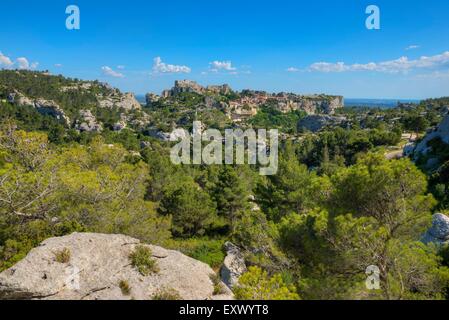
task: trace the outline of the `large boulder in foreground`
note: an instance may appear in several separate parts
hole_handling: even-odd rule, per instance
[[[11,268],[0,274],[0,299],[41,299],[64,300],[150,300],[165,294],[165,299],[172,299],[176,298],[190,300],[223,299],[232,299],[232,293],[223,285],[221,296],[214,296],[214,284],[210,277],[216,273],[207,265],[177,252],[150,245],[142,245],[138,240],[122,235],[112,235],[85,233],[75,233],[68,236],[48,239],[29,253],[27,257]],[[156,261],[158,272],[143,276],[131,263],[129,256],[139,245],[151,249],[152,259]]]
[[[433,217],[432,227],[429,229],[423,237],[422,240],[423,243],[434,243],[438,245],[444,245],[449,244],[449,217],[440,213],[436,213]]]

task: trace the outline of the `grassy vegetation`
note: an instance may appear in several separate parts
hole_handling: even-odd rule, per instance
[[[221,266],[225,258],[225,254],[223,248],[224,240],[220,240],[204,238],[192,238],[194,239],[178,240],[173,240],[169,241],[164,245],[172,249],[180,251],[188,256],[207,264],[216,270]]]
[[[175,289],[171,288],[162,288],[164,289],[160,289],[152,296],[152,300],[161,300],[169,301],[182,300],[182,298],[178,292]]]
[[[143,246],[137,246],[134,251],[130,254],[129,258],[133,267],[135,267],[143,276],[147,276],[154,273],[158,273],[159,269],[156,260],[152,258],[152,252],[150,248]]]
[[[131,288],[128,281],[125,280],[121,280],[119,283],[119,288],[120,288],[123,295],[125,296],[129,296],[131,293]]]
[[[213,285],[213,295],[217,295],[224,294],[226,293],[224,285],[221,280],[220,276],[214,273],[210,275],[210,280],[212,281]]]
[[[55,260],[56,262],[64,264],[69,263],[71,258],[71,252],[68,248],[64,248],[64,249],[54,252]]]

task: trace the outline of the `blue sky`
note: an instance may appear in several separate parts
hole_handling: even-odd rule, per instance
[[[3,5],[0,23],[0,68],[34,68],[83,79],[99,79],[122,89],[140,94],[148,92],[158,93],[165,88],[171,87],[174,79],[192,79],[204,84],[216,84],[227,83],[236,89],[250,88],[271,91],[289,91],[299,93],[318,93],[339,94],[352,98],[423,98],[449,95],[449,0],[382,0],[362,1],[356,0],[274,1],[230,0],[226,1],[198,0],[144,1],[132,0],[126,1],[44,0],[40,1],[11,1]],[[76,4],[81,10],[81,30],[66,30],[66,6]],[[365,8],[370,4],[378,5],[381,15],[381,30],[367,30]]]

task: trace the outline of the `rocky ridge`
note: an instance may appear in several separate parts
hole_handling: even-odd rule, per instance
[[[300,120],[298,124],[298,131],[307,130],[313,132],[317,132],[328,126],[335,126],[343,124],[347,121],[347,117],[339,117],[327,115],[310,115]]]
[[[17,91],[13,91],[15,92],[9,93],[7,98],[8,102],[21,106],[32,106],[38,110],[42,114],[49,115],[53,116],[65,124],[65,125],[70,126],[70,119],[65,113],[61,107],[55,102],[51,100],[47,100],[40,98],[36,99],[32,99],[28,97]]]
[[[416,157],[420,154],[426,154],[431,151],[431,147],[429,146],[429,142],[435,139],[439,138],[443,143],[449,144],[449,114],[446,114],[441,123],[433,130],[427,134],[421,142],[417,145],[413,151]]]
[[[263,105],[272,105],[281,112],[285,113],[297,110],[303,111],[310,115],[320,114],[333,115],[336,111],[344,106],[344,98],[341,96],[319,95],[300,95],[289,93],[284,93],[272,94],[262,91],[244,90],[240,92],[234,92],[228,85],[203,87],[194,81],[188,80],[176,81],[173,88],[163,91],[161,97],[150,93],[146,95],[147,106],[151,106],[162,99],[172,98],[184,93],[195,93],[201,95],[205,95],[205,105],[210,108],[218,108],[223,109],[234,122],[241,122],[257,114],[259,108]],[[226,103],[216,100],[213,95],[227,96],[231,93],[237,94]]]

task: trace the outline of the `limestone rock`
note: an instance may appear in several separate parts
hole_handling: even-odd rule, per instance
[[[96,117],[92,114],[90,110],[80,110],[80,119],[76,125],[76,129],[81,131],[82,132],[100,132],[104,129],[101,123],[98,123]]]
[[[232,91],[231,87],[227,84],[223,84],[225,85],[212,85],[207,87],[206,90],[212,93],[217,94],[226,95],[232,92]]]
[[[98,95],[97,98],[100,107],[104,108],[108,108],[110,109],[114,107],[121,108],[128,111],[133,110],[140,110],[142,107],[135,97],[133,93],[122,93],[116,89],[106,95]]]
[[[120,121],[116,123],[113,126],[113,130],[116,131],[121,131],[127,127],[127,123],[124,121]]]
[[[233,288],[234,286],[238,284],[239,279],[247,270],[247,269],[243,255],[238,247],[233,244],[229,242],[225,242],[225,248],[227,255],[224,261],[223,265],[221,269],[221,276],[223,281],[229,288]]]
[[[166,133],[153,128],[150,128],[148,131],[148,135],[153,138],[157,139],[161,141],[166,142],[170,141],[170,137],[171,137],[170,133]]]
[[[118,103],[118,107],[127,110],[132,110],[137,109],[137,110],[141,109],[141,104],[138,102],[133,93],[125,93],[122,98],[120,102]]]
[[[204,87],[200,85],[196,82],[191,80],[176,80],[173,88],[169,90],[164,90],[161,97],[167,98],[176,96],[182,93],[192,93],[203,94],[208,93],[226,95],[232,92],[232,90],[230,86],[226,84],[222,85],[215,85]]]
[[[305,111],[308,115],[320,114],[324,114],[331,115],[335,113],[337,109],[344,107],[344,98],[341,96],[328,96],[324,97],[316,96],[304,96],[297,99],[296,104],[296,110],[300,110]]]
[[[51,100],[47,100],[40,98],[36,99],[32,99],[28,97],[17,91],[8,94],[7,100],[11,103],[15,104],[19,106],[32,106],[37,109],[38,112],[45,115],[49,115],[54,117],[64,123],[65,125],[70,126],[70,118],[66,115],[61,107],[55,102]]]
[[[298,130],[308,130],[313,132],[317,132],[324,128],[328,126],[335,126],[343,124],[347,119],[344,117],[338,117],[326,115],[310,115],[300,120],[298,124]]]
[[[439,138],[445,143],[449,144],[449,114],[447,114],[437,128],[428,133],[420,143],[416,147],[414,151],[415,158],[421,154],[425,155],[431,151],[431,147],[427,144],[434,139]]]
[[[423,243],[434,243],[440,245],[449,244],[449,217],[440,213],[436,213],[433,217],[432,227],[429,229],[423,237],[422,240]]]
[[[57,104],[54,101],[42,99],[37,99],[34,104],[35,108],[42,114],[50,115],[55,117],[63,122],[68,126],[70,126],[70,120],[68,116],[66,116],[62,108]]]
[[[173,97],[178,95],[182,93],[193,93],[202,94],[204,93],[206,89],[202,86],[197,83],[197,82],[189,80],[176,80],[174,86],[171,90],[167,90],[163,91],[162,95],[164,98]]]
[[[75,233],[68,236],[48,239],[38,247],[34,249],[21,261],[11,268],[0,274],[0,299],[33,299],[56,300],[151,300],[155,293],[165,290],[175,290],[182,299],[202,300],[209,299],[232,299],[232,293],[228,289],[224,295],[213,297],[214,286],[209,276],[215,272],[208,265],[188,257],[177,251],[173,251],[150,245],[144,245],[150,248],[159,269],[157,273],[144,276],[137,271],[130,263],[129,256],[139,244],[139,240],[123,235],[111,235],[87,233]],[[67,263],[56,262],[55,253],[68,249],[70,256]],[[126,282],[130,290],[129,294],[121,291],[120,282]]]
[[[145,97],[146,99],[146,103],[147,107],[152,107],[154,104],[160,100],[160,96],[157,95],[152,93],[147,93]]]

